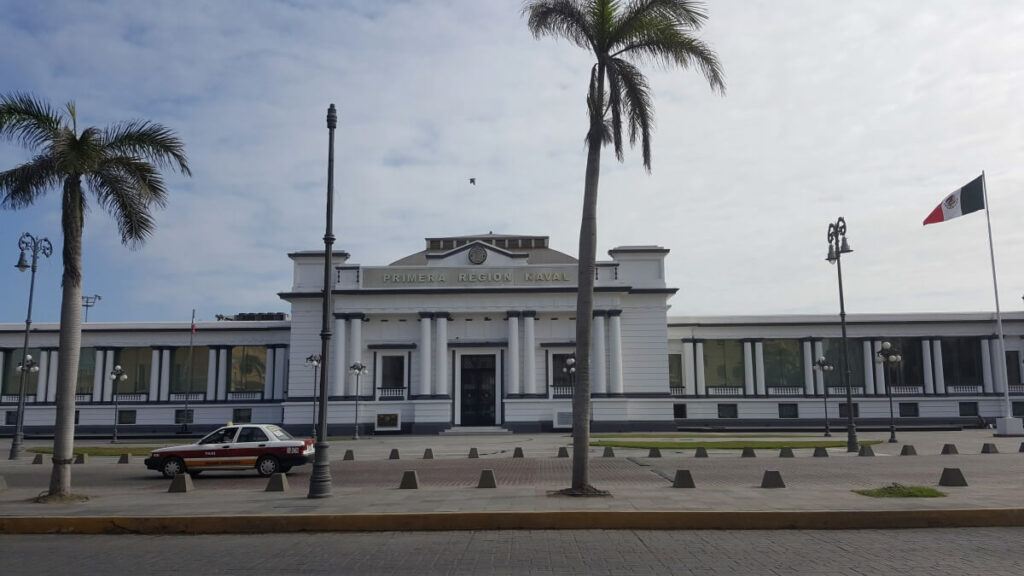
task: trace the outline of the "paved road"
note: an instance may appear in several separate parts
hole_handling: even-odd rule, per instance
[[[858,576],[871,575],[932,576],[939,574],[994,576],[1018,576],[1024,572],[1024,529],[964,529],[829,531],[561,531],[309,534],[229,536],[0,536],[5,575],[119,574],[363,574],[466,574],[589,574],[772,575],[777,574]]]

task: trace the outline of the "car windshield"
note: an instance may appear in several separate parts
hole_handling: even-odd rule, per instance
[[[290,440],[295,438],[284,430],[276,426],[267,426],[266,429],[272,433],[278,440]]]

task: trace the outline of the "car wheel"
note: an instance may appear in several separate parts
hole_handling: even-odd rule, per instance
[[[257,460],[256,469],[261,476],[268,477],[281,471],[280,463],[276,457],[269,455],[264,455]]]
[[[166,459],[163,463],[161,470],[164,477],[167,478],[174,478],[177,474],[185,473],[185,466],[183,461],[179,458],[175,457],[171,457]]]

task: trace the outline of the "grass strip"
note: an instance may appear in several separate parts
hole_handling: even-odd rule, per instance
[[[661,441],[599,440],[591,442],[592,446],[602,447],[607,446],[613,447],[647,449],[651,448],[668,449],[695,449],[701,447],[706,449],[735,450],[741,450],[745,448],[762,449],[772,449],[791,448],[795,449],[824,447],[829,448],[838,448],[846,446],[846,440],[822,440],[734,440],[712,441]],[[861,441],[861,444],[870,445],[882,442],[877,440]]]
[[[897,483],[891,485],[879,488],[855,490],[851,491],[861,495],[877,498],[924,498],[945,497],[946,493],[940,491],[934,488],[925,486],[908,486]]]
[[[626,433],[595,433],[591,434],[591,438],[690,438],[694,439],[707,438],[762,438],[766,437],[775,438],[814,438],[821,437],[821,434],[778,433],[741,433],[713,432],[704,433],[700,432],[664,432],[660,433],[644,432],[628,432]]]

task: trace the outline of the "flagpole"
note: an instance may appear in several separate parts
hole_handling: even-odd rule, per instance
[[[1009,384],[1006,366],[1005,344],[998,288],[990,214],[989,201],[987,195],[987,184],[984,170],[982,176],[982,187],[985,207],[990,254],[996,313],[996,319],[999,342],[999,372],[1001,376],[1004,398],[1005,418],[1012,418],[1012,410],[1009,395]]]

